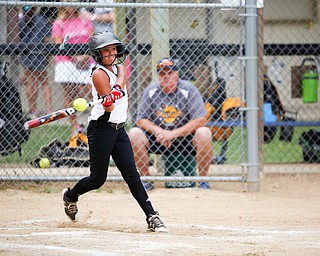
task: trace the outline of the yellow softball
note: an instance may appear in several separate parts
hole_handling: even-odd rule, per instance
[[[39,164],[40,168],[49,168],[50,166],[50,160],[47,158],[41,158]]]
[[[87,101],[83,98],[78,98],[74,100],[73,103],[73,107],[74,107],[76,111],[78,111],[82,112],[86,110],[88,105]]]

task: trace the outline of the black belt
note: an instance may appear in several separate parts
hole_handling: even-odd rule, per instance
[[[112,128],[116,130],[120,130],[121,128],[125,127],[125,122],[121,123],[117,123],[107,122],[107,127],[108,127]]]

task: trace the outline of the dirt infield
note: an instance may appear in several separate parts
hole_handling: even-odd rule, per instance
[[[160,213],[169,230],[168,234],[147,233],[145,220],[142,212],[125,187],[116,187],[111,190],[108,184],[99,192],[90,192],[79,200],[80,220],[76,223],[71,223],[64,214],[59,191],[61,187],[47,188],[47,193],[41,192],[36,188],[28,188],[24,190],[5,189],[0,191],[1,218],[0,223],[0,255],[187,255],[293,255],[319,255],[320,245],[320,174],[310,174],[308,175],[269,175],[261,179],[261,193],[247,193],[240,183],[212,183],[213,190],[206,191],[195,188],[185,189],[172,189],[158,188],[149,194],[155,207]]]

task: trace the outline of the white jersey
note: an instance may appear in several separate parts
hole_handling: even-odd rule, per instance
[[[120,99],[115,101],[114,106],[114,110],[112,111],[109,119],[108,122],[117,123],[122,123],[126,121],[127,120],[128,106],[128,96],[126,86],[124,88],[125,96]],[[112,65],[113,72],[112,72],[104,67],[104,66],[97,64],[97,68],[93,71],[92,75],[92,77],[94,72],[98,69],[100,69],[104,70],[109,77],[110,81],[110,85],[112,87],[116,83],[117,75],[118,70],[117,69],[116,65]],[[89,121],[94,120],[96,120],[105,113],[105,111],[102,105],[103,104],[95,104],[91,110],[91,114],[88,119]],[[92,81],[92,92],[93,100],[97,100],[99,96],[95,87],[94,86]]]

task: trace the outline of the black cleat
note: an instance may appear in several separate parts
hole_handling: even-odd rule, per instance
[[[66,195],[69,190],[69,189],[65,188],[67,189],[63,189],[61,193],[63,197],[64,205],[64,209],[66,214],[71,221],[76,222],[77,222],[79,218],[78,213],[77,202],[73,202],[69,201]]]
[[[147,220],[148,226],[147,230],[149,231],[158,232],[168,232],[168,230],[164,224],[161,220],[158,212],[156,212],[153,214],[148,215]]]

